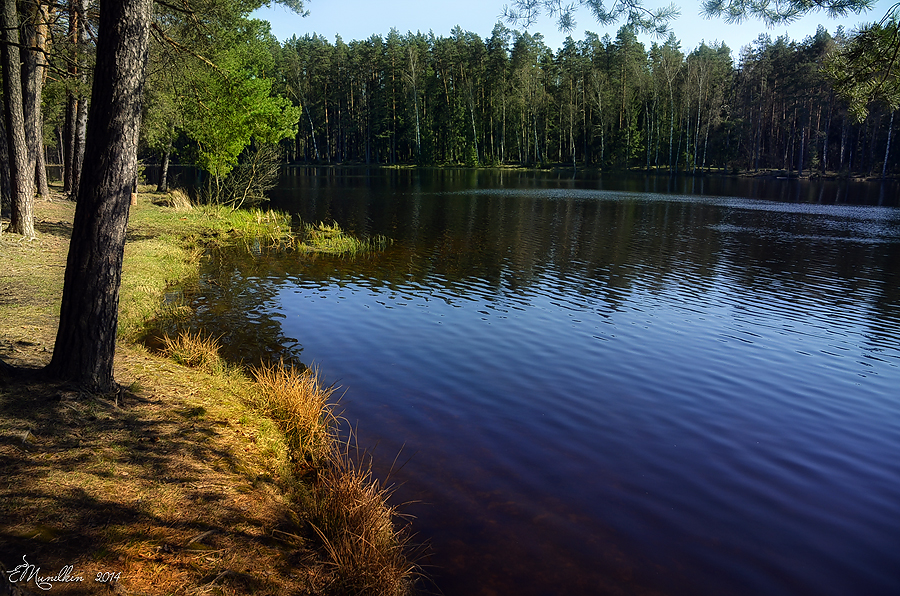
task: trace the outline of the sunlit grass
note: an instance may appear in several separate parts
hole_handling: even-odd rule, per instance
[[[409,558],[405,528],[396,526],[397,510],[387,502],[390,494],[371,474],[371,469],[353,462],[339,442],[339,415],[333,387],[323,387],[317,373],[281,363],[247,370],[226,365],[220,357],[218,341],[199,332],[184,332],[172,337],[162,337],[162,352],[174,362],[199,370],[190,374],[204,376],[203,385],[217,386],[232,410],[226,417],[254,434],[255,452],[294,501],[298,515],[307,521],[310,534],[306,537],[320,554],[321,575],[315,580],[323,593],[398,596],[412,593],[419,569]],[[336,225],[305,226],[292,232],[288,215],[273,211],[232,209],[219,206],[195,206],[190,209],[156,205],[141,200],[132,210],[121,301],[124,313],[120,320],[124,334],[133,338],[152,321],[189,313],[182,303],[164,300],[166,287],[195,281],[200,260],[207,246],[255,238],[265,244],[331,254],[352,255],[386,246],[386,238],[362,241],[346,234]],[[204,401],[201,408],[185,409],[185,417],[209,416],[219,405]],[[172,378],[173,389],[186,381]]]
[[[258,209],[234,209],[221,205],[190,205],[186,192],[176,189],[166,193],[142,192],[139,196],[149,195],[150,200],[139,200],[137,205],[132,207],[129,222],[129,235],[141,237],[150,236],[170,240],[189,247],[231,241],[236,239],[263,238],[274,244],[292,242],[290,215],[279,211]],[[184,204],[188,201],[189,208]]]
[[[296,459],[314,464],[320,464],[328,460],[334,447],[337,427],[336,403],[332,403],[333,388],[324,388],[320,385],[316,371],[299,369],[282,364],[262,366],[251,370],[256,384],[251,404],[273,420],[281,429]]]
[[[394,523],[398,515],[395,507],[388,504],[389,492],[373,477],[370,469],[352,461],[347,452],[339,449],[333,389],[321,387],[316,371],[299,369],[281,364],[253,369],[255,383],[250,399],[261,412],[274,420],[283,433],[297,463],[310,463],[316,465],[316,479],[303,500],[306,518],[320,539],[329,564],[332,588],[342,594],[398,596],[412,593],[415,580],[419,577],[418,568],[407,556],[407,534],[404,528],[397,528]]]
[[[360,253],[376,250],[383,250],[389,242],[387,238],[379,235],[372,239],[362,240],[348,234],[340,228],[338,224],[334,223],[330,225],[321,222],[315,225],[307,223],[302,226],[301,241],[298,245],[298,249],[308,252],[315,252],[329,254],[354,256]]]
[[[155,196],[152,202],[156,205],[164,207],[170,207],[178,211],[193,210],[193,205],[188,194],[180,189],[173,189],[167,193]]]
[[[177,363],[188,367],[201,369],[211,374],[216,374],[226,371],[226,366],[219,354],[220,346],[215,338],[203,336],[199,331],[194,334],[189,331],[185,331],[172,338],[167,335],[163,338],[164,346],[163,353]]]
[[[405,556],[405,534],[396,528],[397,512],[386,501],[388,494],[367,470],[341,459],[335,396],[312,372],[281,365],[251,371],[222,362],[218,341],[197,331],[159,337],[155,352],[134,341],[161,319],[190,313],[171,288],[196,283],[199,262],[210,244],[232,242],[253,231],[288,229],[288,217],[265,211],[238,212],[154,205],[143,191],[131,212],[120,296],[120,334],[116,355],[116,378],[128,388],[113,396],[89,396],[48,384],[35,399],[36,382],[4,384],[0,434],[23,437],[7,452],[24,463],[7,467],[13,482],[0,500],[11,532],[40,532],[43,537],[80,548],[89,569],[122,571],[128,593],[226,593],[210,580],[244,567],[252,558],[265,573],[265,593],[365,594],[390,595],[410,593],[416,568]],[[61,292],[65,257],[74,206],[66,201],[41,203],[40,238],[31,242],[14,242],[4,236],[0,250],[9,283],[5,296],[16,296],[16,303],[1,305],[0,327],[5,339],[41,339],[52,346],[53,306]],[[34,408],[43,408],[38,418],[58,420],[73,432],[46,433],[30,431]],[[195,551],[198,536],[206,536],[219,550]],[[106,524],[83,524],[85,514]],[[40,453],[40,469],[26,463]],[[14,417],[10,403],[22,409]]]

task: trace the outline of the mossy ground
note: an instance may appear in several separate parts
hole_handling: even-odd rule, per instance
[[[327,552],[337,538],[321,536],[312,499],[324,489],[334,502],[334,493],[305,477],[333,476],[339,465],[318,472],[292,454],[283,432],[274,421],[252,407],[255,381],[241,371],[222,367],[189,368],[133,342],[160,303],[167,285],[195,275],[204,242],[247,235],[248,223],[274,241],[284,228],[284,220],[263,212],[237,215],[252,220],[235,223],[227,213],[154,206],[144,193],[131,213],[121,295],[120,333],[114,375],[123,388],[116,395],[87,395],[70,386],[46,382],[34,373],[0,379],[0,543],[0,563],[12,570],[25,557],[48,577],[69,565],[85,581],[54,585],[53,593],[80,594],[295,594],[387,593],[384,589],[360,591],[369,579],[348,577]],[[57,199],[35,201],[37,239],[29,241],[5,232],[0,239],[0,262],[4,263],[0,288],[0,358],[21,368],[36,370],[48,362],[54,342],[63,275],[74,204]],[[401,558],[407,574],[387,590],[395,594],[408,593],[416,569]],[[99,573],[121,573],[114,587],[94,581]],[[378,501],[385,493],[375,486]]]

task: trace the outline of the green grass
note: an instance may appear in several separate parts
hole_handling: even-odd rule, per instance
[[[387,238],[379,235],[372,239],[361,240],[346,233],[336,223],[329,225],[321,222],[316,225],[306,223],[302,227],[301,240],[297,248],[302,251],[329,254],[354,256],[360,253],[375,250],[383,250],[389,242]]]
[[[199,332],[159,338],[156,354],[137,341],[151,321],[190,314],[172,290],[196,282],[201,257],[210,244],[283,238],[289,223],[284,215],[265,211],[233,212],[228,209],[187,207],[182,203],[152,204],[167,197],[143,190],[131,210],[120,297],[120,335],[116,353],[116,378],[129,389],[112,398],[77,393],[67,386],[29,376],[5,378],[0,385],[0,435],[16,439],[0,446],[7,481],[0,488],[0,520],[11,540],[53,541],[42,562],[57,569],[79,557],[87,572],[120,571],[128,594],[232,593],[231,585],[213,586],[209,579],[227,572],[255,580],[249,591],[261,594],[409,594],[418,574],[406,554],[404,531],[383,489],[367,470],[353,465],[337,438],[338,419],[331,388],[322,388],[314,373],[281,366],[253,371],[223,364],[216,341]],[[5,266],[0,292],[0,355],[24,366],[42,367],[52,351],[75,204],[55,198],[36,202],[38,238],[30,242],[6,233],[0,240],[0,260]],[[216,549],[196,557],[193,538],[214,531],[203,543]],[[249,559],[257,562],[253,572],[239,573]]]
[[[131,208],[120,298],[119,336],[133,341],[142,337],[153,320],[177,320],[190,315],[190,311],[178,298],[180,288],[197,282],[199,261],[208,247],[222,244],[260,242],[269,246],[291,246],[293,242],[289,215],[271,210],[235,210],[222,206],[210,205],[185,207],[183,193],[176,191],[167,194],[149,192],[143,187],[138,204]]]
[[[190,389],[204,395],[219,394],[219,400],[196,400],[197,406],[182,413],[186,420],[209,416],[240,421],[253,434],[259,456],[294,502],[298,513],[314,532],[307,539],[318,548],[324,562],[321,578],[322,593],[386,596],[404,596],[414,592],[414,584],[421,573],[408,556],[406,528],[394,526],[398,513],[388,502],[389,492],[371,475],[371,470],[351,461],[338,436],[339,417],[333,387],[322,387],[315,371],[302,370],[281,364],[246,370],[225,365],[219,355],[219,344],[215,339],[189,332],[162,338],[162,352],[177,363],[203,371],[203,389]],[[189,315],[189,309],[177,300],[166,300],[166,289],[195,282],[200,261],[206,246],[240,241],[258,241],[308,252],[353,255],[385,245],[388,240],[360,241],[344,233],[337,225],[302,226],[300,243],[290,230],[290,216],[273,211],[235,210],[219,206],[163,206],[144,200],[132,209],[120,302],[120,333],[134,340],[156,319]],[[175,377],[154,380],[187,391],[186,380]]]
[[[172,338],[166,335],[163,339],[164,345],[163,354],[182,365],[203,370],[211,374],[223,373],[227,368],[224,361],[219,355],[220,346],[217,340],[211,337],[204,337],[199,330],[196,334],[186,331]]]

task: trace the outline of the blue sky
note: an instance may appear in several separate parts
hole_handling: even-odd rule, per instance
[[[333,42],[337,33],[346,41],[366,39],[374,34],[386,35],[393,26],[402,34],[411,31],[433,32],[440,36],[448,36],[452,28],[457,25],[484,38],[488,38],[507,0],[309,0],[306,5],[310,15],[303,18],[278,5],[256,11],[253,16],[269,21],[272,26],[272,33],[282,41],[294,34],[319,33]],[[702,42],[724,41],[736,56],[741,47],[755,40],[760,33],[767,32],[774,38],[785,33],[797,41],[813,34],[820,23],[833,33],[841,23],[848,30],[862,23],[880,20],[894,0],[879,0],[871,12],[839,20],[828,19],[823,13],[809,15],[789,26],[767,29],[759,21],[750,21],[741,25],[729,25],[718,19],[706,19],[699,16],[700,0],[689,0],[681,4],[681,15],[670,27],[682,44],[682,51],[690,51]],[[586,30],[602,36],[605,32],[614,38],[620,25],[604,28],[595,22],[585,10],[576,15],[577,26],[571,35],[577,40],[582,39]],[[559,32],[554,22],[546,17],[530,29],[530,33],[541,32],[548,47],[557,50],[567,35]],[[648,7],[668,4],[668,0],[657,3],[647,0]],[[648,48],[653,38],[642,35],[642,40]]]

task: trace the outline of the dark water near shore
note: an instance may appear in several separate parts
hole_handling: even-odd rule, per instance
[[[273,254],[250,247],[214,256],[204,267],[194,323],[223,338],[235,359],[291,357],[311,365],[345,388],[343,408],[384,475],[399,451],[405,466],[391,476],[419,535],[432,543],[428,571],[444,594],[591,594],[884,595],[900,593],[900,220],[897,186],[702,179],[586,178],[540,172],[293,169],[284,179],[275,204],[310,221],[331,220],[360,235],[384,234],[395,240],[384,252],[351,259]]]

